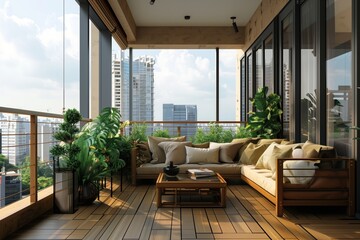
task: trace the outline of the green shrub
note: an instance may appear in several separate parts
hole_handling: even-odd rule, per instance
[[[147,127],[145,124],[132,124],[131,127],[131,131],[128,137],[130,143],[138,142],[143,141],[147,141],[147,137],[146,133]]]
[[[158,137],[170,138],[169,132],[168,129],[158,129],[154,131],[153,136]]]
[[[214,123],[210,123],[209,126],[209,130],[207,131],[201,128],[198,128],[192,140],[195,143],[216,142],[223,143],[227,142],[231,142],[234,137],[234,134],[232,130],[224,130],[223,127],[218,124]]]

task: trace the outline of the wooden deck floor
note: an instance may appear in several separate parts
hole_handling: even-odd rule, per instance
[[[155,188],[154,184],[142,184],[136,187],[127,184],[121,193],[118,188],[111,198],[107,189],[103,190],[99,201],[88,207],[81,207],[75,214],[47,214],[33,224],[12,235],[9,239],[152,239],[157,240],[166,239],[360,239],[360,220],[348,218],[345,213],[345,209],[331,208],[287,208],[283,218],[275,217],[275,206],[247,185],[231,184],[227,187],[227,208],[156,208]]]

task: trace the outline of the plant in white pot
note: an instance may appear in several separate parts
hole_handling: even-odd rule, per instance
[[[51,148],[50,152],[54,158],[54,201],[55,211],[66,213],[72,213],[76,210],[78,193],[77,188],[77,179],[76,172],[80,162],[78,156],[80,148],[76,142],[76,138],[79,131],[77,125],[82,118],[78,110],[74,109],[68,109],[63,116],[63,123],[60,124],[59,129],[53,136],[59,142]],[[63,190],[67,188],[67,191]]]

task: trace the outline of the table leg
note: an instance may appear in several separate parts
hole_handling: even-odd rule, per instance
[[[162,189],[160,188],[156,188],[157,200],[157,207],[161,207],[162,203],[161,204],[162,193]]]

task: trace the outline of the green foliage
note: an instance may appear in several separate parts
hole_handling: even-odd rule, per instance
[[[349,128],[352,129],[356,131],[360,131],[360,127],[354,126]],[[360,140],[360,137],[354,137],[353,140]]]
[[[205,132],[203,128],[198,128],[192,140],[195,143],[216,142],[222,143],[229,142],[234,138],[234,133],[230,130],[224,130],[223,127],[218,124],[214,123],[210,123],[209,126],[209,131]]]
[[[80,183],[94,182],[98,180],[102,177],[118,170],[125,166],[125,161],[120,158],[120,148],[124,143],[124,138],[119,135],[121,114],[118,109],[108,107],[103,109],[99,116],[91,122],[87,123],[82,129],[76,142],[81,147],[79,157],[80,161],[81,160],[78,171]]]
[[[131,127],[131,131],[128,137],[129,142],[132,143],[143,141],[147,141],[147,137],[146,133],[147,127],[145,124],[132,124]]]
[[[252,137],[271,138],[276,138],[282,127],[281,123],[281,119],[282,111],[280,105],[281,100],[279,95],[272,93],[267,96],[268,87],[264,86],[266,87],[259,88],[255,96],[251,101],[255,108],[255,112],[249,112],[249,116],[250,115],[248,124],[245,129],[250,131]]]
[[[40,190],[50,186],[53,184],[53,171],[49,163],[40,163],[38,158],[38,167],[37,172],[38,170],[38,177],[37,175],[38,181],[38,190]],[[28,155],[20,167],[21,179],[22,184],[23,194],[27,194],[29,193],[30,181],[30,158]]]
[[[16,171],[17,169],[17,167],[12,164],[9,163],[9,161],[4,155],[0,154],[0,170],[1,172],[1,168],[4,167],[5,167],[5,170],[8,171],[12,171],[12,170]]]
[[[158,129],[154,131],[153,136],[158,137],[170,138],[169,132],[168,129],[163,129],[165,130],[159,129]]]
[[[75,125],[82,119],[81,115],[78,110],[74,109],[68,109],[64,114],[64,122],[59,126],[59,130],[54,134],[54,138],[61,142],[55,145],[51,148],[50,153],[55,157],[59,157],[59,160],[64,162],[65,164],[60,163],[61,165],[74,170],[78,168],[79,162],[77,155],[80,151],[79,146],[74,143],[76,136],[79,132],[79,128]]]
[[[237,127],[234,138],[247,138],[252,136],[250,130],[244,126],[240,126],[238,127]]]
[[[127,163],[130,165],[130,156],[132,145],[128,138],[129,137],[119,135],[120,140],[119,143],[120,159],[122,159]]]

